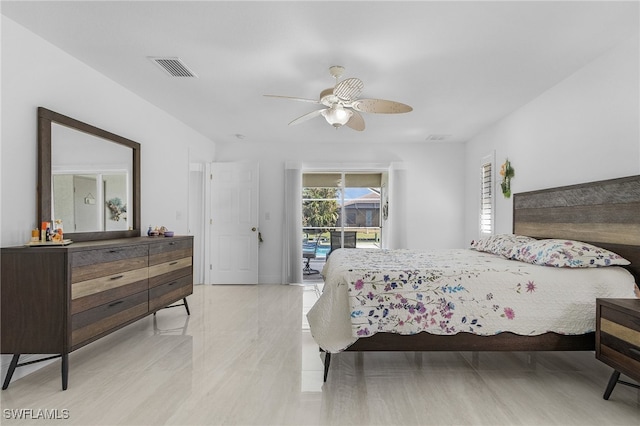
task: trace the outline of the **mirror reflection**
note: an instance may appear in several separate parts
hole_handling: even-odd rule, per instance
[[[131,205],[133,164],[131,148],[52,122],[51,129],[52,218],[62,220],[65,233],[72,232],[118,231],[132,229],[132,218],[128,211]]]

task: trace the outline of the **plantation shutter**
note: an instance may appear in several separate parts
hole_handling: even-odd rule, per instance
[[[481,167],[481,190],[480,223],[480,235],[489,235],[493,233],[493,194],[492,187],[493,189],[492,174],[492,162],[483,163]]]

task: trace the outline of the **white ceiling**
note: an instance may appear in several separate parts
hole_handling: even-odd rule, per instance
[[[2,1],[2,13],[215,141],[239,141],[238,135],[256,142],[287,141],[424,142],[429,135],[447,135],[450,142],[465,141],[556,84],[619,43],[639,34],[639,10],[637,1],[494,2],[420,1],[407,2],[331,1],[312,2],[126,1],[115,2],[81,1],[62,2]],[[286,123],[316,108],[315,104],[263,97],[263,93],[316,99],[320,91],[335,84],[327,69],[333,64],[346,67],[344,77],[358,77],[366,84],[361,97],[395,100],[413,106],[412,113],[394,115],[363,113],[367,127],[362,133],[346,127],[335,130],[320,117],[291,127]],[[171,78],[149,60],[150,56],[178,57],[199,76],[195,79]]]

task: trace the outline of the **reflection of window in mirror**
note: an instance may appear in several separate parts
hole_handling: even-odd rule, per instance
[[[131,206],[132,182],[132,156],[129,148],[52,122],[52,220],[61,219],[65,232],[82,232],[127,230],[133,226],[132,219],[126,212]]]

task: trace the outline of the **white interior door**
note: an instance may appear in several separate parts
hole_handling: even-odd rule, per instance
[[[210,168],[211,172],[210,198],[210,225],[211,233],[209,254],[210,266],[210,277],[209,282],[213,284],[258,284],[258,202],[259,198],[258,163],[239,162],[237,163],[212,163]]]
[[[73,179],[74,193],[74,222],[73,227],[69,232],[87,232],[94,231],[98,229],[102,229],[102,224],[100,220],[99,210],[104,204],[99,202],[100,196],[96,178],[77,175],[74,175]]]

